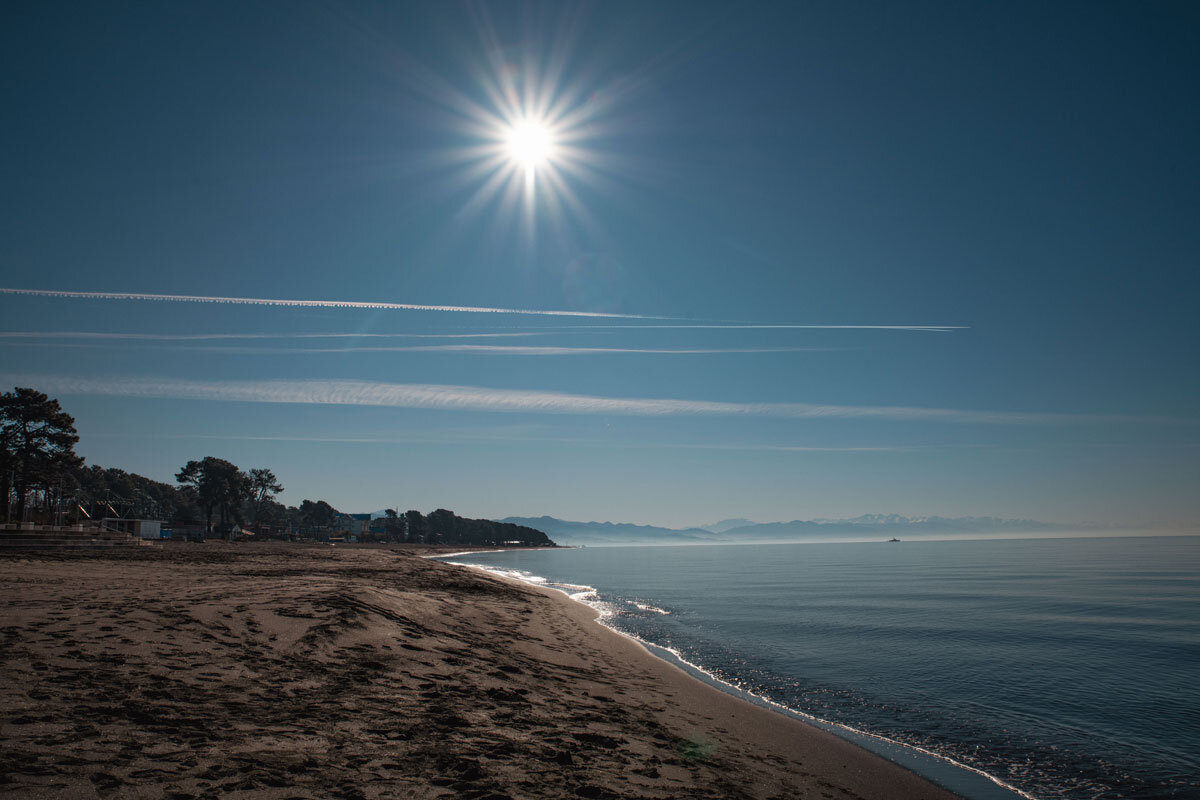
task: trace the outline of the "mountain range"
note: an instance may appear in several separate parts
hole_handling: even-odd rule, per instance
[[[509,517],[499,521],[530,527],[544,532],[559,544],[666,544],[679,543],[698,544],[718,541],[718,535],[709,530],[701,528],[676,529],[627,523],[567,521],[548,516],[536,517]]]
[[[1045,532],[1079,530],[1091,527],[1086,525],[1067,525],[1024,519],[1007,519],[995,517],[974,517],[906,516],[894,514],[866,514],[848,519],[819,519],[782,522],[756,523],[747,519],[729,519],[707,525],[679,529],[627,523],[569,521],[548,516],[534,517],[508,517],[498,521],[526,526],[544,532],[561,545],[671,544],[777,542],[808,539],[895,536],[902,534],[981,534]]]

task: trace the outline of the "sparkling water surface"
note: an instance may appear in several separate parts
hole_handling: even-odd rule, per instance
[[[1095,538],[596,548],[475,554],[453,558],[557,585],[602,609],[607,624],[673,651],[721,679],[801,712],[944,754],[1040,798],[1200,798],[1200,537]]]

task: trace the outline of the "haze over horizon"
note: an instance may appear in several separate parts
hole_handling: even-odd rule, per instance
[[[962,4],[756,7],[750,14],[719,3],[563,5],[170,5],[135,8],[31,6],[8,12],[0,51],[9,124],[0,129],[0,389],[29,385],[58,398],[75,418],[85,459],[169,482],[187,460],[213,455],[278,474],[285,504],[321,498],[346,511],[444,507],[468,517],[542,516],[687,527],[703,520],[844,518],[879,513],[1195,526],[1200,520],[1197,256],[1200,251],[1200,108],[1191,100],[1200,65],[1194,4]]]

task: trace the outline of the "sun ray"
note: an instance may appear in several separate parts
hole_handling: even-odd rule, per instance
[[[551,235],[543,241],[573,241],[586,236],[590,247],[608,238],[586,202],[596,192],[622,194],[620,168],[602,147],[609,136],[630,134],[613,115],[632,89],[628,74],[613,78],[598,60],[581,58],[580,38],[588,16],[582,11],[526,18],[524,36],[496,27],[486,6],[472,6],[474,41],[462,47],[465,82],[405,63],[405,83],[419,82],[422,94],[434,100],[449,134],[441,153],[422,158],[419,165],[445,172],[444,193],[460,203],[450,226],[460,233],[469,219],[489,215],[488,237],[516,236],[524,242],[526,256],[535,256],[543,232]],[[541,41],[546,45],[540,49],[516,42]],[[449,246],[456,235],[448,230],[442,234]]]

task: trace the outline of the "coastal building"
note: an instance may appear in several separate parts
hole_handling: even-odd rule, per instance
[[[190,523],[174,524],[169,531],[170,535],[168,538],[185,541],[202,541],[205,537],[205,526],[201,524]]]
[[[349,514],[345,515],[347,519],[347,529],[352,535],[359,536],[370,532],[372,517],[371,513],[362,513],[360,514]]]
[[[102,519],[101,527],[108,530],[126,533],[136,538],[157,540],[161,538],[162,520],[114,518],[110,517]]]

